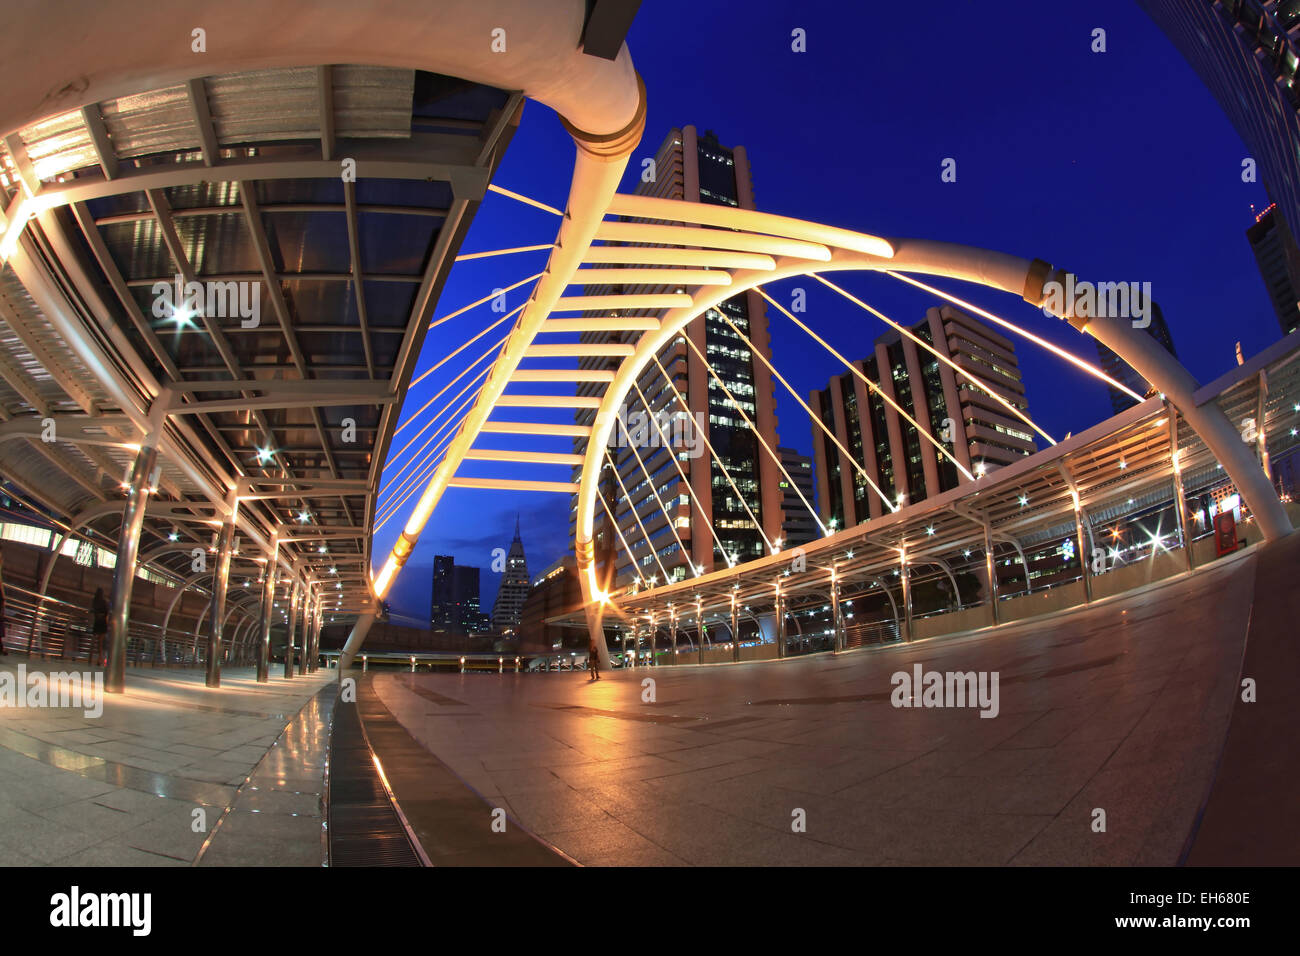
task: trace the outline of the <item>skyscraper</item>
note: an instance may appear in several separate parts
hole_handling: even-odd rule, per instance
[[[1300,158],[1295,145],[1300,142],[1300,85],[1296,82],[1300,64],[1300,46],[1290,32],[1300,25],[1300,5],[1292,0],[1223,0],[1216,2],[1180,0],[1137,0],[1139,4],[1169,38],[1212,93],[1247,146],[1257,174],[1273,202],[1277,204],[1294,239],[1300,223]]]
[[[629,396],[626,416],[647,415],[670,425],[667,444],[651,424],[647,448],[632,440],[609,450],[616,467],[603,472],[601,492],[619,522],[617,532],[598,508],[595,531],[596,560],[604,578],[611,562],[616,567],[616,586],[625,587],[643,578],[680,580],[690,576],[692,564],[706,572],[729,561],[746,561],[766,554],[765,538],[773,541],[781,535],[782,494],[780,469],[756,439],[751,423],[772,450],[778,446],[773,383],[768,367],[753,355],[746,338],[764,358],[771,359],[766,313],[758,293],[748,292],[725,301],[696,320],[660,352]],[[747,154],[743,147],[724,147],[711,130],[700,137],[693,126],[672,130],[660,146],[646,180],[637,185],[637,194],[755,209]],[[631,342],[636,333],[584,332],[584,343]],[[613,291],[684,291],[668,287],[599,287],[588,287],[587,294],[607,294]],[[583,369],[614,369],[618,360],[585,357],[579,364]],[[590,426],[595,412],[579,409],[576,423]],[[689,450],[671,439],[689,430]],[[596,385],[578,385],[579,395],[594,393]],[[585,440],[578,439],[574,451],[585,452]],[[688,420],[683,403],[695,414]]]
[[[436,555],[434,559],[431,595],[430,624],[434,631],[449,631],[453,629],[455,618],[452,608],[453,604],[454,576],[454,555]]]
[[[480,610],[480,568],[455,564],[453,555],[437,555],[434,560],[430,621],[433,631],[460,634],[474,633],[484,629],[483,616]]]
[[[842,528],[884,515],[890,510],[868,481],[868,477],[895,505],[913,503],[952,488],[965,478],[948,455],[977,476],[1035,451],[1032,429],[1002,404],[910,338],[893,330],[876,340],[874,353],[853,366],[877,387],[872,388],[850,370],[831,379],[826,389],[812,392],[809,404],[815,416],[836,438],[833,442],[816,420],[812,424],[818,507],[826,522]],[[1012,341],[955,307],[928,308],[926,318],[908,331],[974,377],[1027,418],[1027,404]],[[891,400],[948,451],[945,456],[891,405]],[[836,442],[853,456],[851,462]]]
[[[519,625],[521,611],[531,586],[517,517],[514,537],[506,557],[504,571],[492,612],[492,627],[502,632],[513,632]]]
[[[1109,348],[1098,340],[1094,340],[1102,369],[1107,374],[1140,395],[1145,395],[1153,389],[1141,375]],[[1143,330],[1161,345],[1172,356],[1178,358],[1171,334],[1159,305],[1152,300],[1150,304],[1150,324]],[[1113,386],[1107,385],[1113,410],[1117,414],[1138,403],[1131,396]]]
[[[1258,215],[1246,234],[1273,307],[1284,335],[1294,332],[1300,322],[1300,254],[1295,237],[1281,213],[1273,203]]]

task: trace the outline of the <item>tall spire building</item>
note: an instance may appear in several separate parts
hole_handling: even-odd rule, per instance
[[[518,628],[521,611],[530,589],[530,579],[520,533],[519,520],[517,515],[514,537],[506,558],[504,572],[493,608],[492,619],[493,628],[503,633],[512,633]]]

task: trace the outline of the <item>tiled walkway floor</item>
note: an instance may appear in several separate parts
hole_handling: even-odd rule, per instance
[[[1028,622],[962,638],[783,662],[613,672],[594,684],[582,673],[519,675],[375,675],[374,688],[404,727],[483,797],[579,862],[587,864],[1175,864],[1205,795],[1225,736],[1253,596],[1254,558],[1243,557],[1139,593],[1042,622]],[[891,675],[920,663],[927,670],[1000,672],[1000,714],[985,720],[973,709],[906,709],[890,706]],[[643,703],[643,679],[655,680],[655,703]],[[1093,830],[1096,808],[1106,811],[1105,833]],[[806,833],[791,830],[798,809],[806,814]]]
[[[0,865],[191,865],[202,854],[202,865],[320,864],[321,798],[327,703],[314,696],[338,675],[331,671],[258,685],[247,668],[225,671],[220,689],[208,689],[199,670],[128,670],[126,695],[109,695],[101,717],[87,717],[80,708],[0,707]],[[11,652],[0,668],[13,674],[21,663],[31,672],[72,670],[73,662],[31,660]]]

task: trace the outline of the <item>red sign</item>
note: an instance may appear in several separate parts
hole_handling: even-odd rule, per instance
[[[1238,543],[1234,512],[1228,511],[1216,515],[1214,523],[1217,557],[1237,551]]]

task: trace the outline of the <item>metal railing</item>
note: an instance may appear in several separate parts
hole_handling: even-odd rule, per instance
[[[95,649],[91,610],[46,594],[43,600],[38,593],[13,584],[5,584],[5,644],[8,651],[25,651],[30,658],[91,661]],[[192,634],[171,629],[170,638],[165,640],[159,625],[133,620],[129,621],[126,654],[127,664],[131,666],[198,666],[195,642]],[[107,654],[107,640],[105,636],[101,653]]]

